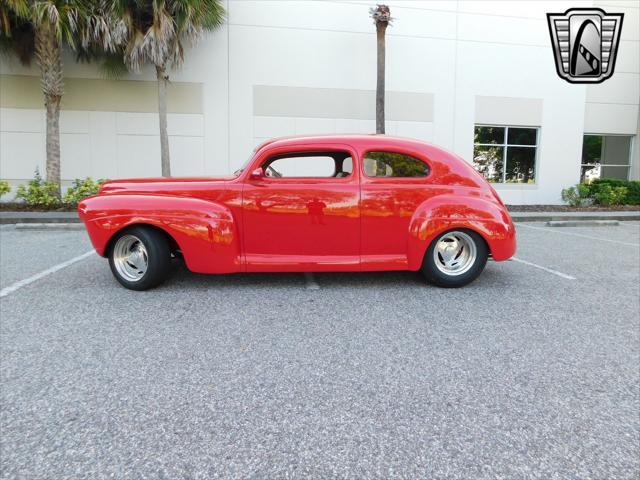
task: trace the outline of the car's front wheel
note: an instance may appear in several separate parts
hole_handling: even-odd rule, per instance
[[[171,253],[169,244],[164,234],[158,230],[142,226],[135,226],[126,229],[119,233],[113,241],[109,253],[109,263],[113,274],[120,284],[127,288],[134,290],[145,290],[156,286],[164,281],[169,274],[171,262]]]
[[[443,287],[461,287],[475,280],[483,270],[486,264],[489,252],[487,245],[483,238],[472,230],[452,230],[441,234],[432,241],[428,248],[423,261],[422,272],[430,283]]]

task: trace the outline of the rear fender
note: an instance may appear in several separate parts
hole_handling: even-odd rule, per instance
[[[92,243],[98,253],[104,256],[110,241],[117,232],[131,225],[145,224],[154,226],[164,231],[175,241],[182,253],[187,266],[192,272],[207,273],[226,273],[240,271],[242,267],[237,223],[228,207],[218,203],[195,198],[145,194],[112,194],[90,197],[79,203],[78,210],[79,216],[85,224]]]
[[[507,210],[503,206],[492,201],[477,197],[454,195],[442,195],[426,200],[416,209],[410,223],[408,246],[408,268],[415,271],[421,267],[426,250],[434,238],[444,232],[453,229],[470,229],[483,237],[487,244],[494,260],[499,261],[509,259],[515,252],[516,245],[515,238],[515,229]]]

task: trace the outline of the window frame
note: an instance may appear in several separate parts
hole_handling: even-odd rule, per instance
[[[344,183],[352,182],[355,177],[355,169],[353,168],[354,158],[354,153],[347,149],[335,148],[323,148],[321,149],[299,150],[291,150],[287,149],[282,152],[278,152],[265,156],[265,158],[258,162],[259,168],[262,168],[265,173],[262,180],[292,183],[303,181],[338,181]],[[329,153],[337,153],[347,154],[345,158],[352,158],[352,170],[350,174],[344,177],[327,176],[318,176],[272,177],[266,175],[266,168],[272,163],[283,158],[290,158],[311,157],[315,156],[320,157],[332,157]],[[334,169],[334,176],[336,172]]]
[[[474,124],[474,138],[475,136],[475,129],[479,127],[504,128],[503,144],[495,143],[479,143],[473,142],[473,157],[475,160],[475,150],[476,146],[487,147],[502,147],[503,151],[503,169],[501,182],[491,182],[485,178],[490,183],[497,185],[537,185],[538,179],[539,148],[540,142],[540,126],[517,125],[483,124]],[[534,165],[534,170],[533,183],[506,182],[507,160],[508,147],[514,147],[535,148]],[[509,128],[520,129],[533,129],[536,133],[536,139],[534,145],[509,144],[508,139]]]
[[[602,138],[600,154],[600,163],[582,163],[582,149],[580,155],[580,179],[582,182],[582,167],[600,167],[600,172],[602,172],[603,167],[626,167],[626,178],[628,181],[632,162],[633,142],[633,135],[621,134],[613,134],[591,133],[583,133],[583,149],[584,147],[584,137],[589,136],[601,137]],[[625,137],[629,138],[629,152],[626,165],[622,164],[607,164],[603,163],[603,159],[605,150],[606,137]],[[599,178],[608,178],[600,176]]]
[[[386,148],[368,148],[360,153],[359,161],[360,165],[360,173],[362,178],[368,181],[375,181],[392,182],[396,181],[411,182],[421,182],[427,180],[432,176],[433,170],[431,163],[424,157],[413,152],[405,151],[399,148]],[[364,166],[364,162],[366,155],[373,152],[398,154],[410,157],[423,163],[427,166],[428,170],[427,175],[418,177],[389,177],[369,176],[366,172]]]

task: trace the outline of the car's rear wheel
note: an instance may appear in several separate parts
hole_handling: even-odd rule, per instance
[[[156,286],[164,281],[169,274],[171,262],[171,253],[169,244],[164,234],[158,230],[142,226],[134,226],[119,233],[113,241],[109,253],[109,263],[113,274],[120,284],[127,288],[134,290],[145,290]]]
[[[483,270],[487,261],[489,250],[483,238],[473,231],[460,229],[462,230],[452,230],[441,234],[432,241],[428,248],[423,261],[422,272],[430,283],[443,287],[461,287],[475,280]]]

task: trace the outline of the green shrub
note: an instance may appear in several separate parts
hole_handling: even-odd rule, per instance
[[[623,186],[613,186],[606,184],[602,184],[598,189],[594,196],[597,202],[602,205],[617,205],[624,204],[628,193],[628,189]]]
[[[11,188],[8,182],[4,180],[0,180],[0,197],[1,197],[5,194],[9,193],[11,189]]]
[[[52,206],[60,203],[59,194],[59,187],[56,183],[44,181],[41,177],[38,169],[36,169],[33,180],[29,181],[26,185],[20,185],[16,191],[16,198],[24,200],[28,205],[37,206]]]
[[[595,179],[590,185],[591,195],[595,197],[601,188],[608,186],[612,188],[617,187],[624,187],[628,190],[622,204],[640,205],[640,181],[630,181],[618,179],[609,179],[605,178],[603,179]]]
[[[64,203],[75,205],[80,202],[83,198],[97,194],[101,184],[106,180],[102,179],[95,181],[92,178],[88,177],[84,179],[75,179],[72,184],[72,186],[68,189],[63,198]]]
[[[596,179],[588,184],[580,184],[562,190],[561,195],[563,201],[572,206],[579,206],[586,205],[593,203],[604,205],[640,205],[640,181],[630,181],[619,179],[605,179]]]
[[[570,187],[562,190],[561,193],[562,200],[571,206],[575,207],[584,205],[590,203],[591,198],[589,186],[585,184],[577,184],[576,186]]]

